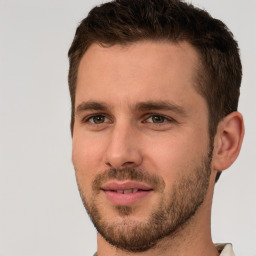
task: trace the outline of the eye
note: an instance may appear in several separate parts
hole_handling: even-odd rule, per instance
[[[145,121],[156,124],[161,124],[169,121],[171,120],[161,115],[158,115],[154,114],[156,115],[152,115]]]
[[[92,116],[91,116],[84,120],[86,121],[83,122],[88,122],[92,124],[102,124],[107,122],[111,122],[110,121],[106,116],[102,115],[94,115]]]

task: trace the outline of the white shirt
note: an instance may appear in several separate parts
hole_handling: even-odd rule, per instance
[[[234,252],[233,251],[232,244],[215,244],[216,249],[217,249],[220,253],[221,251],[220,256],[235,256]]]
[[[217,249],[220,253],[221,251],[220,256],[235,256],[234,252],[233,251],[232,244],[215,244],[216,249]],[[97,253],[95,253],[94,256],[97,256]]]

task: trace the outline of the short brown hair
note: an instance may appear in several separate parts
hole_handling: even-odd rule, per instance
[[[209,132],[211,140],[214,138],[219,121],[224,117],[230,113],[237,110],[242,74],[242,69],[237,42],[234,39],[232,34],[223,22],[213,18],[205,11],[179,0],[115,0],[96,7],[91,10],[86,18],[82,21],[78,27],[72,44],[69,50],[68,54],[70,62],[70,66],[68,79],[72,105],[71,126],[71,130],[73,130],[74,120],[74,112],[76,84],[78,68],[80,61],[85,52],[92,43],[98,43],[102,45],[127,44],[138,41],[143,40],[169,41],[175,43],[182,41],[188,41],[197,51],[201,61],[198,73],[198,83],[197,90],[207,101],[209,113]]]

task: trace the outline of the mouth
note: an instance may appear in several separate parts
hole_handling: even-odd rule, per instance
[[[103,186],[101,190],[103,191],[106,196],[107,200],[109,200],[112,204],[121,206],[125,206],[132,205],[139,202],[140,201],[151,194],[153,191],[153,189],[147,185],[139,182],[125,181],[126,182],[111,181],[113,182],[109,182]]]
[[[134,189],[129,189],[125,190],[118,190],[114,191],[116,190],[112,190],[110,191],[118,193],[122,194],[126,194],[135,193],[139,191],[143,191],[144,190]]]

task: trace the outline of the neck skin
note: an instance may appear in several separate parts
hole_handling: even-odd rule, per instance
[[[150,256],[154,255],[165,256],[195,256],[193,255],[202,256],[218,256],[219,254],[212,241],[211,234],[211,210],[212,200],[214,188],[215,175],[212,174],[210,183],[208,191],[204,202],[193,217],[182,227],[178,230],[176,236],[166,237],[158,242],[157,246],[147,251],[136,253],[129,252],[118,249],[107,242],[98,232],[97,237],[98,249],[97,256],[106,256],[104,255],[113,256]]]

